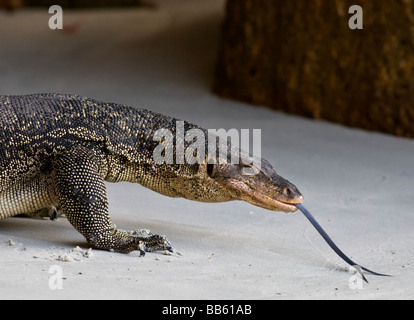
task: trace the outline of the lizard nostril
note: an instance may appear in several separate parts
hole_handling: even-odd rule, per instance
[[[290,197],[293,193],[291,189],[287,187],[283,190],[284,195]]]

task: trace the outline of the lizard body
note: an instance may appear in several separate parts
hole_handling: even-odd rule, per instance
[[[138,183],[159,193],[172,197],[180,197],[203,202],[219,202],[235,200],[243,200],[270,210],[290,212],[297,209],[295,204],[302,202],[303,198],[295,186],[278,175],[267,160],[263,159],[256,175],[247,176],[242,174],[243,164],[210,164],[207,158],[203,163],[159,164],[154,161],[153,153],[159,142],[153,139],[156,131],[167,127],[174,135],[177,119],[149,111],[112,103],[106,103],[80,96],[61,94],[36,94],[23,96],[0,96],[0,220],[21,214],[55,216],[57,211],[62,211],[73,226],[96,248],[126,253],[135,250],[140,250],[142,243],[146,251],[173,250],[165,236],[155,235],[145,230],[125,231],[116,229],[109,218],[105,182],[125,181]],[[197,129],[207,131],[194,124],[184,122],[184,130]]]

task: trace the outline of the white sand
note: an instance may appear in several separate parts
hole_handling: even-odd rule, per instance
[[[392,274],[391,278],[368,276],[369,283],[356,290],[350,288],[347,266],[326,244],[302,214],[273,213],[242,202],[206,204],[164,197],[140,186],[126,183],[108,185],[111,216],[119,228],[130,229],[147,228],[156,233],[166,234],[182,257],[151,253],[141,259],[138,252],[126,255],[94,250],[92,256],[86,257],[87,244],[65,219],[54,221],[12,218],[0,222],[0,298],[79,299],[309,299],[414,299],[414,278],[412,258],[414,254],[414,222],[412,204],[414,184],[414,141],[297,117],[232,101],[221,100],[210,92],[218,43],[220,22],[223,16],[223,0],[161,0],[159,10],[141,9],[64,12],[65,24],[79,26],[74,34],[48,30],[48,10],[23,10],[11,15],[0,12],[0,94],[21,94],[41,92],[58,92],[73,93],[150,109],[197,123],[207,128],[262,128],[262,155],[273,163],[281,175],[297,185],[305,197],[305,204],[342,250],[357,262],[376,271]],[[54,265],[60,266],[63,273],[62,290],[50,290],[48,269]],[[70,263],[58,258],[75,254]],[[71,252],[78,245],[85,251]]]

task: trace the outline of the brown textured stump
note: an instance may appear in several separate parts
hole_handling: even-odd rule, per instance
[[[356,1],[336,0],[228,0],[226,17],[223,27],[223,37],[216,74],[215,91],[223,97],[232,98],[318,119],[324,119],[351,126],[390,133],[414,138],[414,0],[360,0]],[[348,23],[352,15],[348,13],[350,5],[359,4],[363,10],[363,30],[350,30]]]

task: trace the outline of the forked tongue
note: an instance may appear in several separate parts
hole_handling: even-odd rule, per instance
[[[389,276],[389,275],[378,273],[370,270],[357,264],[353,261],[340,250],[324,230],[315,219],[307,209],[301,204],[295,204],[297,208],[301,211],[320,234],[331,248],[346,262],[353,267],[354,267],[364,280],[364,281],[368,283],[367,279],[365,277],[362,272],[363,270],[377,276]]]

